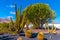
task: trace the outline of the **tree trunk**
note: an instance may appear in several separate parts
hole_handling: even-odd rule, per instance
[[[40,28],[43,28],[43,23],[41,23]]]

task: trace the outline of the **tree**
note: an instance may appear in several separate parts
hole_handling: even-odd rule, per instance
[[[42,4],[34,4],[29,6],[23,11],[28,11],[26,12],[27,16],[26,14],[28,20],[34,25],[37,27],[42,27],[43,23],[44,25],[45,23],[50,21],[50,20],[55,18],[55,14],[53,10],[52,12],[52,10],[49,6],[49,5],[41,3]],[[27,9],[28,7],[28,10],[25,10]],[[52,16],[52,14],[53,14],[53,15]],[[41,24],[41,25],[40,26],[40,24]]]

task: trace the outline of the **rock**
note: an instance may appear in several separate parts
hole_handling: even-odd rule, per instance
[[[16,39],[18,40],[22,40],[22,38],[20,37],[18,38]]]
[[[3,35],[5,33],[0,33],[0,35]]]

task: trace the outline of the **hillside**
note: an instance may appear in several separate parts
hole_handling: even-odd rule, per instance
[[[7,22],[5,23],[9,23],[11,21],[8,19],[4,18],[0,18],[0,23]]]

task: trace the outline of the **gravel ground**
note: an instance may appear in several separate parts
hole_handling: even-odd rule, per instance
[[[24,33],[21,33],[21,35],[20,33],[18,37],[17,35],[13,36],[9,34],[6,34],[0,35],[0,40],[18,40],[16,39],[20,36],[21,38],[22,36],[23,40],[37,40],[36,35],[37,37],[37,33],[33,33],[31,38],[28,38],[24,37]],[[60,35],[54,34],[45,34],[45,40],[60,40]]]

